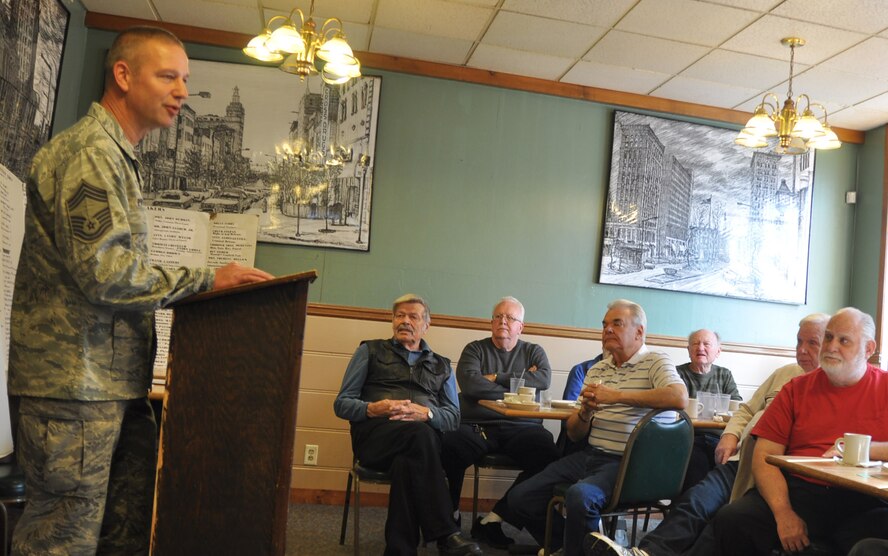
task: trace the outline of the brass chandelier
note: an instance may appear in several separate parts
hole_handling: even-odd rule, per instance
[[[781,110],[779,98],[773,93],[769,92],[764,95],[762,101],[755,109],[753,116],[735,139],[736,144],[751,148],[761,148],[769,145],[768,138],[777,137],[777,143],[773,150],[778,154],[798,155],[806,153],[811,149],[826,150],[840,148],[841,142],[828,124],[826,108],[821,105],[812,102],[807,94],[801,94],[793,101],[793,72],[795,47],[805,46],[805,40],[797,37],[786,37],[780,42],[791,49],[789,82],[787,97]],[[822,112],[822,118],[818,119],[813,112],[815,108]]]
[[[312,17],[314,9],[314,0],[312,0],[307,18],[301,9],[295,7],[287,17],[277,15],[268,20],[262,33],[251,39],[243,51],[247,55],[260,61],[271,62],[283,61],[278,69],[299,76],[303,81],[307,75],[319,74],[327,84],[343,84],[354,78],[361,76],[360,65],[345,37],[341,20],[337,18],[329,18],[324,21],[319,31]]]

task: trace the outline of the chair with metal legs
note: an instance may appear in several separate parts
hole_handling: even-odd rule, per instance
[[[391,476],[388,472],[375,470],[362,466],[359,461],[355,459],[347,479],[339,545],[344,545],[347,527],[350,498],[353,487],[354,491],[354,527],[353,533],[354,555],[358,556],[360,552],[359,542],[360,534],[360,483],[381,484],[391,484]]]
[[[502,453],[488,453],[481,457],[474,465],[474,483],[473,494],[472,517],[472,524],[474,524],[478,511],[479,473],[480,468],[487,468],[519,471],[522,469],[516,461],[507,455]]]
[[[19,505],[24,504],[26,500],[25,491],[25,481],[23,472],[14,459],[10,462],[0,463],[0,512],[3,520],[2,531],[3,537],[0,546],[0,554],[6,556],[10,542],[9,519],[7,505]]]

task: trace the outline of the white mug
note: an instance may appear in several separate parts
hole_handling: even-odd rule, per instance
[[[687,407],[686,412],[691,419],[697,419],[699,415],[703,410],[703,404],[694,398],[689,398]]]
[[[863,434],[845,433],[844,436],[836,440],[834,447],[842,456],[842,462],[847,465],[854,465],[865,464],[869,462],[869,455],[871,440],[871,436]]]
[[[741,401],[737,400],[730,400],[729,405],[729,411],[734,412],[738,411],[740,407]]]

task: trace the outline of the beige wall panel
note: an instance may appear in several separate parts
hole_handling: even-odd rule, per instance
[[[310,429],[297,429],[295,436],[293,466],[312,469],[317,468],[333,468],[346,469],[350,467],[353,460],[350,435],[347,431],[329,431]],[[303,464],[306,444],[313,444],[318,446],[318,453],[317,466],[307,466]]]
[[[327,391],[338,393],[344,373],[350,359],[350,355],[323,353],[311,351],[304,354],[301,370],[300,381],[300,390],[310,390]]]
[[[305,349],[321,352],[336,353],[346,353],[350,357],[362,340],[391,337],[392,333],[391,324],[387,322],[363,321],[349,319],[326,317],[309,316],[306,325],[306,336]]]
[[[337,394],[333,392],[322,392],[300,391],[297,412],[297,427],[303,428],[347,430],[349,423],[336,417],[333,411],[333,403]]]

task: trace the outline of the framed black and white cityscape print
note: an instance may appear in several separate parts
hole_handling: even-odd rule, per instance
[[[260,219],[258,241],[368,251],[376,134],[381,78],[363,76],[342,85],[327,86],[316,75],[305,80],[272,67],[191,60],[188,99],[171,127],[152,131],[138,146],[143,166],[143,196],[148,204],[212,212],[258,213]]]
[[[742,148],[732,143],[737,131],[619,111],[615,115],[613,148],[600,269],[600,283],[624,285],[795,304],[805,304],[814,174],[814,151],[798,156],[780,156],[769,151]]]
[[[32,160],[37,151],[50,137],[64,46],[70,14],[59,0],[13,0],[0,2],[0,121],[0,162],[21,180],[25,179]]]

